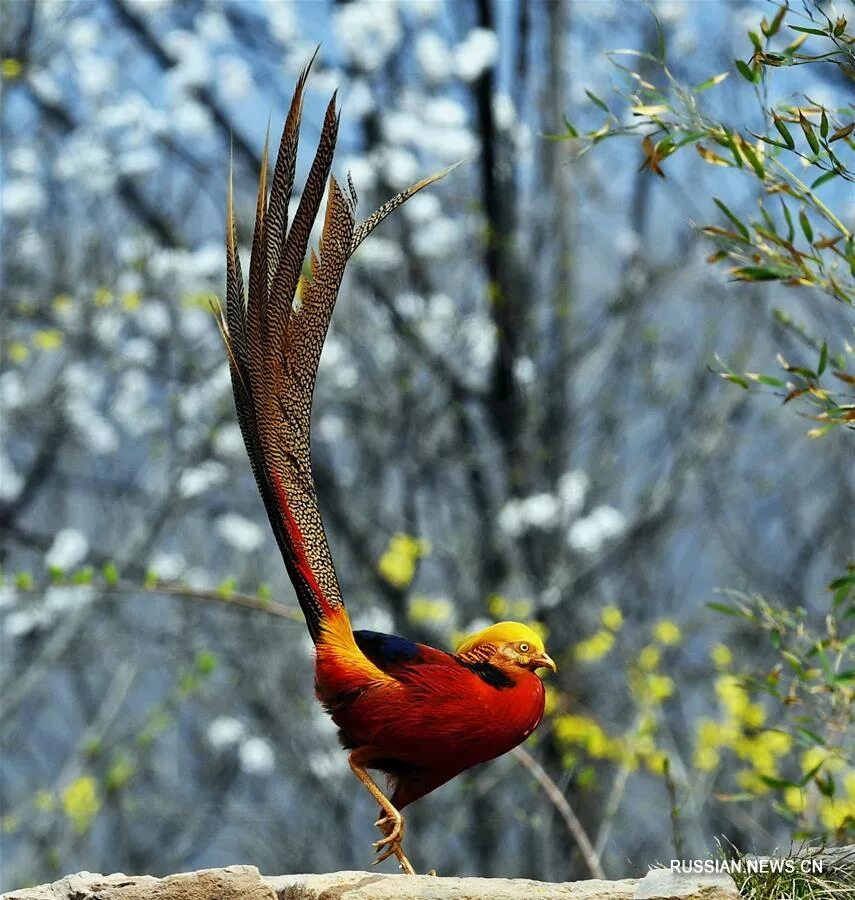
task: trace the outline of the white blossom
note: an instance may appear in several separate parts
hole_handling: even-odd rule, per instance
[[[588,553],[595,553],[606,543],[620,534],[625,526],[625,519],[622,513],[610,506],[603,505],[595,508],[588,516],[577,520],[571,525],[567,538],[569,546],[576,551]]]
[[[291,0],[279,0],[279,2],[268,3],[263,6],[266,10],[271,33],[274,38],[283,44],[293,41],[297,35],[297,25],[294,6]]]
[[[461,103],[449,97],[439,97],[431,100],[425,107],[423,113],[425,121],[440,128],[456,128],[465,125],[467,121],[467,112]]]
[[[170,331],[171,325],[169,312],[164,303],[156,300],[145,300],[136,312],[136,320],[140,327],[144,331],[151,337],[156,338],[165,336]]]
[[[363,78],[353,78],[350,84],[345,103],[349,118],[360,119],[373,112],[376,107],[376,102],[373,94],[369,86]]]
[[[391,185],[397,188],[403,188],[409,186],[419,177],[421,169],[415,155],[407,150],[397,147],[385,147],[378,153],[377,168],[382,171],[385,178]]]
[[[485,70],[493,65],[498,57],[499,45],[498,38],[493,30],[482,28],[472,28],[463,41],[454,48],[455,73],[464,81],[471,82],[480,77]]]
[[[207,728],[207,740],[214,749],[220,751],[230,748],[242,740],[245,734],[245,725],[239,720],[233,717],[220,716],[213,720]]]
[[[7,638],[13,639],[25,636],[35,630],[43,628],[49,624],[50,618],[49,611],[41,606],[14,611],[2,619],[3,632]]]
[[[215,451],[218,455],[230,458],[243,458],[245,448],[242,434],[238,425],[234,423],[228,423],[223,425],[218,429],[213,438],[213,444]]]
[[[222,43],[228,40],[231,34],[229,22],[226,16],[217,9],[207,8],[194,17],[194,31],[208,42],[213,43]]]
[[[381,237],[372,236],[371,240],[364,242],[360,247],[355,257],[355,262],[359,265],[373,271],[388,271],[397,269],[403,262],[403,251],[397,242]]]
[[[402,35],[397,5],[392,2],[375,3],[368,0],[356,0],[338,8],[334,14],[334,30],[339,44],[356,66],[367,71],[377,70],[397,47]]]
[[[439,218],[442,210],[441,203],[435,192],[422,191],[409,199],[402,209],[407,218],[414,224],[419,224]]]
[[[102,37],[100,28],[94,18],[81,16],[70,21],[64,30],[64,38],[66,45],[76,51],[91,51],[96,49]]]
[[[17,496],[23,485],[23,480],[20,474],[16,470],[12,461],[0,447],[0,498],[7,500],[11,499]]]
[[[463,238],[461,225],[448,217],[441,217],[428,222],[414,235],[413,244],[414,249],[419,256],[428,259],[441,259],[448,258],[453,251],[459,250]]]
[[[216,529],[224,541],[242,553],[248,553],[256,550],[263,545],[265,533],[257,523],[236,513],[227,513],[217,518]]]
[[[499,513],[498,522],[501,529],[511,537],[517,537],[532,528],[547,530],[553,528],[558,524],[560,509],[559,498],[546,492],[542,492],[523,498],[515,498],[508,501]]]
[[[558,493],[566,514],[570,517],[577,515],[584,505],[589,485],[589,479],[586,473],[580,470],[571,470],[562,475],[558,482]]]
[[[330,778],[341,777],[350,771],[346,757],[339,749],[335,748],[327,751],[313,751],[308,758],[308,767],[317,778],[325,780]]]
[[[34,175],[38,171],[39,163],[39,158],[38,154],[32,147],[24,145],[19,145],[9,151],[7,159],[10,170],[22,175]]]
[[[113,62],[104,56],[92,53],[78,60],[77,67],[78,83],[84,93],[97,98],[106,92],[116,82],[116,68]]]
[[[16,178],[5,181],[2,191],[2,209],[4,214],[13,217],[23,218],[33,216],[43,208],[46,202],[46,194],[41,184],[32,178]]]
[[[158,579],[165,581],[171,581],[180,577],[184,572],[186,568],[186,561],[183,555],[176,552],[159,551],[150,559],[149,567]]]
[[[89,545],[87,538],[79,531],[73,528],[64,528],[57,532],[52,543],[45,556],[45,564],[51,568],[55,567],[63,571],[68,571],[81,563],[88,553]]]
[[[534,382],[536,375],[536,368],[532,359],[528,356],[521,356],[516,359],[513,366],[514,376],[518,384],[525,386],[529,386]]]
[[[453,63],[453,55],[445,41],[433,29],[420,32],[415,41],[415,57],[427,81],[433,84],[443,83],[451,74]]]
[[[516,117],[516,112],[512,98],[506,93],[499,93],[494,96],[492,104],[494,118],[498,128],[506,130],[512,126]]]
[[[250,69],[245,60],[235,56],[231,56],[222,60],[218,79],[223,95],[232,98],[238,98],[246,96],[251,90],[253,83]]]
[[[225,482],[228,475],[228,470],[223,464],[213,460],[205,460],[198,467],[183,470],[178,482],[178,494],[187,499],[204,493],[214,486]]]
[[[252,775],[262,775],[270,773],[274,767],[274,754],[273,749],[269,741],[256,735],[244,741],[240,747],[238,756],[241,769],[246,773]]]

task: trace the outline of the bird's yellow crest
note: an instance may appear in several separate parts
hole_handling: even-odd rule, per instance
[[[457,654],[465,654],[477,646],[484,644],[502,645],[507,643],[524,642],[529,644],[534,654],[545,654],[545,646],[541,637],[530,627],[522,623],[510,621],[505,621],[494,624],[464,639],[457,649]]]

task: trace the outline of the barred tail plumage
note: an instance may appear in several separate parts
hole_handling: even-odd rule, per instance
[[[228,190],[226,240],[226,309],[217,308],[218,322],[227,351],[238,420],[262,500],[313,640],[318,640],[323,620],[344,607],[317,500],[311,466],[310,425],[313,392],[320,356],[348,258],[367,235],[391,212],[419,190],[446,174],[448,168],[396,195],[360,225],[356,224],[356,194],[349,177],[347,194],[330,174],[339,124],[334,95],[328,104],[316,153],[292,223],[288,223],[288,209],[294,182],[304,90],[314,56],[298,79],[281,138],[270,187],[268,192],[268,149],[265,141],[247,286],[246,290],[238,251],[231,175]],[[302,274],[309,238],[326,187],[327,208],[317,255],[311,250],[309,275]]]

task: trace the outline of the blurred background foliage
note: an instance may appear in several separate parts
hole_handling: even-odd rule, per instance
[[[304,143],[312,143],[326,97],[338,87],[343,114],[336,173],[351,171],[365,210],[431,170],[467,158],[445,182],[415,198],[355,256],[324,353],[315,404],[315,474],[340,579],[355,624],[445,644],[495,618],[526,618],[545,631],[560,670],[549,682],[548,717],[524,750],[466,775],[412,808],[408,849],[416,866],[448,873],[573,879],[599,871],[618,878],[671,855],[706,856],[721,836],[740,849],[769,852],[801,834],[835,840],[851,829],[855,805],[853,734],[852,405],[852,30],[827,3],[784,13],[770,3],[358,0],[343,3],[96,0],[65,4],[2,0],[2,331],[0,501],[3,571],[0,724],[4,888],[77,870],[163,873],[243,861],[270,873],[366,867],[372,807],[351,777],[331,726],[312,698],[311,648],[259,504],[234,417],[226,364],[207,299],[222,292],[224,195],[229,159],[234,161],[240,236],[247,241],[266,122],[279,125],[297,72],[322,42],[305,115]]]

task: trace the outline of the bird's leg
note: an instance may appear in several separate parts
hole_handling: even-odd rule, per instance
[[[348,756],[349,764],[356,777],[361,781],[372,796],[379,804],[384,815],[375,823],[384,830],[384,838],[374,843],[375,848],[387,847],[375,861],[375,865],[390,856],[395,855],[404,873],[414,875],[415,871],[405,855],[401,846],[404,825],[401,813],[397,810],[383,793],[359,761],[361,755],[357,749]]]

